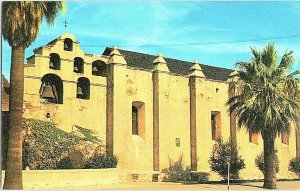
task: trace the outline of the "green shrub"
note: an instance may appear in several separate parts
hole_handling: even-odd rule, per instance
[[[260,153],[262,154],[257,155],[256,159],[255,160],[255,164],[264,175],[264,152]],[[275,163],[276,173],[280,172],[279,171],[279,159],[277,155],[275,153],[275,161],[274,161]]]
[[[228,166],[226,160],[228,158],[230,158],[230,179],[234,180],[239,178],[239,172],[240,170],[245,168],[245,164],[243,159],[238,155],[238,151],[237,148],[231,149],[231,146],[229,142],[226,142],[220,141],[213,146],[213,150],[212,151],[211,156],[208,162],[209,162],[211,170],[218,173],[224,180],[227,180],[228,170]]]
[[[293,171],[300,179],[300,158],[294,158],[290,161],[289,165],[289,169],[292,173]]]
[[[169,168],[166,168],[161,171],[166,174],[166,175],[163,180],[164,181],[170,182],[174,182],[187,181],[191,179],[191,171],[189,167],[184,168],[183,160],[183,156],[181,155],[178,160],[179,161],[172,162],[170,158],[169,159]]]
[[[65,157],[61,159],[57,164],[57,169],[75,169],[75,165],[73,160],[69,157]]]
[[[63,158],[69,155],[69,152],[75,149],[76,145],[88,143],[90,145],[98,145],[102,143],[100,139],[99,139],[94,135],[94,131],[80,127],[76,126],[76,129],[72,132],[66,132],[54,126],[51,122],[47,122],[39,120],[31,119],[24,119],[23,124],[23,140],[27,140],[23,142],[23,170],[27,165],[33,170],[56,169],[59,161]],[[80,135],[77,134],[80,133]]]
[[[209,173],[203,172],[193,172],[189,166],[185,167],[184,168],[183,157],[184,156],[180,155],[178,160],[174,162],[169,158],[169,167],[162,170],[162,173],[165,173],[165,175],[163,179],[163,181],[168,182],[185,182],[189,181],[198,182],[204,182],[208,181],[209,177]]]
[[[100,155],[95,155],[87,161],[87,162],[84,167],[86,169],[93,169],[110,168],[116,168],[118,160],[116,156],[112,156],[105,154],[98,154]]]
[[[22,168],[24,171],[26,167],[29,166],[30,166],[30,158],[29,153],[30,155],[29,143],[25,141],[23,141],[22,146]]]
[[[192,172],[191,175],[191,180],[194,181],[201,183],[204,183],[208,181],[209,180],[209,176],[210,174],[206,172]]]

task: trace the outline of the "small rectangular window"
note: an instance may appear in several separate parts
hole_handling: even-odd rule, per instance
[[[137,107],[133,106],[132,107],[132,134],[134,135],[138,135],[138,111]]]
[[[176,147],[180,147],[180,138],[177,138],[175,139]]]
[[[289,133],[286,131],[282,131],[281,134],[282,143],[288,145],[289,145]]]
[[[249,142],[256,144],[258,144],[258,133],[249,132]]]
[[[221,115],[219,111],[212,111],[211,114],[211,126],[212,136],[212,140],[219,141],[221,140]]]
[[[145,105],[143,102],[139,101],[136,101],[132,102],[132,135],[137,135],[143,138],[144,138],[145,134]]]

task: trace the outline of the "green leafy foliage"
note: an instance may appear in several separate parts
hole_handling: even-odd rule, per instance
[[[294,158],[290,161],[289,165],[289,169],[292,173],[293,171],[300,179],[300,158]]]
[[[74,151],[75,146],[81,142],[88,142],[89,138],[76,135],[73,131],[69,133],[62,130],[52,125],[52,123],[39,120],[31,119],[25,119],[23,123],[24,144],[23,145],[23,169],[27,166],[34,170],[51,169],[56,169],[57,167],[58,161],[67,156],[73,149]],[[83,130],[85,128],[80,128]]]
[[[189,181],[191,177],[190,178],[191,172],[190,174],[191,170],[190,167],[188,167],[184,168],[183,157],[182,155],[181,155],[178,160],[174,162],[169,158],[169,167],[162,170],[163,173],[166,173],[166,175],[163,180],[164,181],[172,182]]]
[[[204,182],[208,181],[209,177],[209,173],[203,172],[192,172],[190,167],[188,166],[184,167],[183,158],[183,157],[184,156],[180,155],[177,161],[173,162],[169,157],[169,167],[162,170],[162,174],[163,172],[165,175],[163,179],[163,181],[168,182],[191,182],[189,181],[198,182]]]
[[[229,142],[225,142],[221,141],[217,143],[213,146],[213,148],[209,161],[208,161],[210,165],[211,170],[218,173],[224,180],[227,180],[228,169],[228,165],[226,161],[227,158],[230,158],[230,179],[235,180],[239,178],[239,171],[245,168],[245,164],[243,159],[238,155],[238,151],[235,147],[235,149],[231,149],[231,146]]]
[[[22,169],[25,169],[27,166],[30,167],[30,158],[33,158],[30,156],[31,152],[30,154],[29,143],[24,141],[23,141],[22,145],[23,145],[22,155],[23,153],[22,162]]]
[[[253,47],[251,47],[252,57],[249,62],[237,62],[236,65],[239,70],[235,76],[229,79],[229,81],[233,82],[232,91],[234,90],[235,95],[229,98],[226,104],[230,106],[229,113],[236,112],[239,128],[246,128],[247,132],[261,133],[265,145],[264,150],[266,156],[270,156],[274,151],[274,147],[276,135],[280,135],[284,131],[289,132],[292,127],[291,124],[293,123],[297,124],[299,120],[300,98],[300,79],[299,77],[300,71],[293,71],[293,67],[295,63],[295,59],[293,55],[293,51],[286,51],[280,59],[276,50],[274,43],[269,43],[260,51]],[[276,176],[275,169],[271,169],[275,165],[264,165],[268,168],[264,174],[264,188],[271,189],[276,189]]]
[[[255,158],[255,163],[256,167],[258,167],[260,171],[264,174],[264,152],[260,153],[262,154],[257,155],[256,160]],[[279,159],[277,155],[275,153],[275,161],[274,159],[276,172],[277,174],[279,171]]]
[[[95,134],[95,130],[94,132],[93,130],[84,128],[77,125],[74,125],[74,127],[76,127],[80,133],[84,135],[84,138],[82,138],[86,141],[89,141],[93,143],[100,144],[102,143],[102,140],[98,138],[98,137],[93,134]]]
[[[64,158],[60,160],[57,164],[57,169],[75,169],[75,165],[73,160],[69,157],[64,157]]]
[[[110,168],[116,168],[118,162],[118,158],[114,155],[115,156],[111,156],[106,154],[99,154],[94,156],[88,160],[84,168],[87,169],[93,169]]]

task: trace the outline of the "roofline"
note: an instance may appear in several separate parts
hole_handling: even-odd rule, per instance
[[[120,49],[118,47],[118,50],[122,51],[126,51],[134,53],[142,54],[150,56],[157,56],[152,54],[146,53],[144,53],[130,50]],[[201,65],[209,67],[219,68],[227,70],[233,71],[235,70],[227,68],[216,66],[214,66],[206,64],[199,63],[200,65],[201,67]],[[164,57],[164,59],[169,59],[177,61],[181,61],[186,62],[193,64],[195,63],[193,62],[183,60],[175,59],[177,58],[172,58]],[[106,49],[113,49],[110,47],[106,47],[104,51],[102,52],[104,53]]]

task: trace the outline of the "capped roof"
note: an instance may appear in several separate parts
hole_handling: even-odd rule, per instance
[[[119,51],[124,57],[126,61],[128,66],[130,66],[145,69],[149,69],[149,70],[153,69],[153,61],[155,60],[157,56],[142,53],[130,51],[126,50],[118,49]],[[201,67],[207,79],[218,80],[223,81],[227,81],[231,72],[233,72],[233,70],[229,69],[200,64]],[[170,72],[184,75],[188,75],[190,71],[189,71],[191,67],[194,63],[170,58],[164,58],[167,63]],[[104,50],[103,55],[104,55],[108,56],[112,50],[113,49],[108,47]]]

